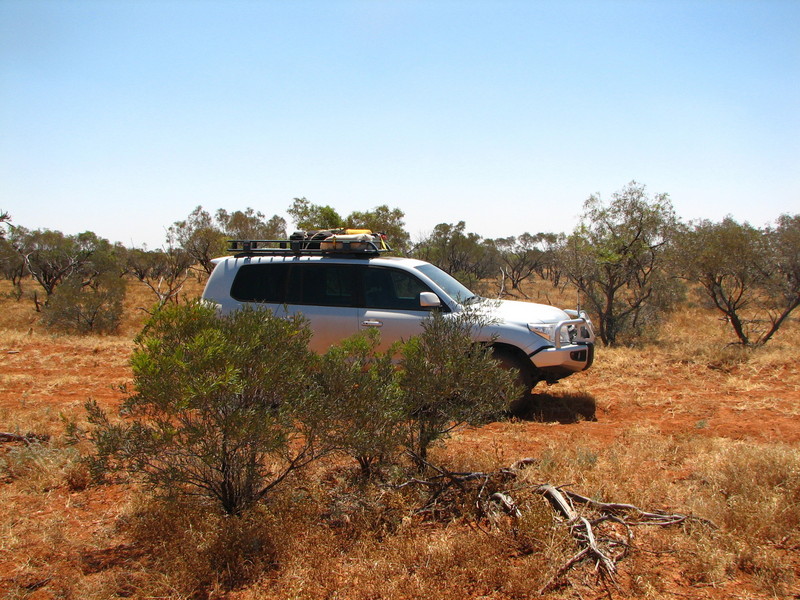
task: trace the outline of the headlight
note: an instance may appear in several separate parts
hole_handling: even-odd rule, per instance
[[[556,324],[541,324],[529,323],[528,327],[530,331],[538,335],[551,343],[555,344],[555,336]],[[570,343],[569,334],[566,327],[561,327],[561,343]]]
[[[537,334],[543,338],[551,342],[554,342],[554,331],[555,327],[551,325],[546,325],[530,324],[529,322],[528,327],[530,331]]]

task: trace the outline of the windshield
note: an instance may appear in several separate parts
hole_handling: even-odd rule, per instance
[[[457,280],[446,272],[431,264],[425,264],[417,267],[415,267],[429,278],[452,298],[458,302],[464,304],[478,299],[478,296],[471,291]]]

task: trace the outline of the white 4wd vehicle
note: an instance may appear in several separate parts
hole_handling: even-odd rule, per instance
[[[407,339],[421,332],[421,323],[432,310],[455,314],[471,308],[488,317],[489,323],[476,333],[476,342],[489,343],[505,367],[519,369],[519,379],[530,389],[539,381],[554,382],[573,373],[587,369],[592,364],[595,338],[591,322],[585,314],[535,303],[487,299],[477,296],[447,273],[427,262],[406,258],[381,256],[386,247],[379,234],[328,235],[321,241],[308,241],[307,237],[296,234],[289,240],[237,240],[229,242],[234,255],[218,259],[202,295],[205,300],[216,304],[221,313],[226,314],[252,302],[269,308],[277,315],[302,313],[309,322],[312,333],[311,350],[321,353],[344,339],[366,329],[378,328],[383,349],[399,339]]]

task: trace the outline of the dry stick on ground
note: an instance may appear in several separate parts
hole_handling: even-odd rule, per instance
[[[50,438],[47,435],[30,433],[23,435],[7,432],[0,432],[0,442],[21,442],[29,445],[36,442],[40,443],[46,441]]]
[[[606,577],[613,583],[616,570],[615,562],[604,553],[599,547],[591,524],[588,519],[579,515],[557,487],[549,484],[544,484],[536,487],[536,492],[541,494],[549,500],[554,509],[566,519],[573,537],[583,546],[579,554],[568,561],[569,568],[584,558],[591,556],[596,560],[598,571],[602,577]],[[562,567],[554,578],[550,579],[540,591],[540,596],[554,584],[553,582],[567,571]]]
[[[697,521],[717,529],[717,526],[710,520],[690,515],[678,514],[671,514],[660,511],[650,512],[644,511],[634,505],[621,503],[603,503],[568,490],[563,490],[570,500],[580,503],[599,511],[604,515],[624,513],[633,513],[639,519],[634,522],[627,520],[617,519],[627,526],[643,524],[667,526],[679,524],[689,520]]]
[[[428,499],[422,507],[416,511],[419,514],[431,511],[431,507],[435,504],[439,497],[449,488],[456,485],[461,491],[466,492],[465,483],[477,480],[482,480],[481,491],[484,489],[488,480],[492,474],[481,472],[452,472],[446,469],[431,464],[414,453],[409,451],[408,454],[417,462],[439,473],[426,481],[425,479],[414,478],[398,486],[400,488],[414,484],[423,485],[431,489],[431,494]]]
[[[616,562],[625,556],[633,540],[632,525],[672,526],[692,520],[716,529],[715,524],[710,520],[690,515],[667,513],[663,511],[647,512],[631,504],[600,502],[571,491],[546,484],[537,487],[536,491],[546,497],[554,508],[566,519],[573,536],[582,548],[578,554],[565,563],[551,579],[540,590],[540,595],[547,593],[567,571],[587,557],[593,557],[596,561],[599,574],[613,583],[616,569]],[[627,531],[627,541],[623,542],[612,538],[603,538],[607,546],[621,545],[624,551],[616,556],[609,556],[600,549],[592,526],[596,526],[606,521],[610,521],[622,525]],[[573,502],[579,503],[599,512],[601,516],[592,522],[581,516],[574,510]],[[632,515],[632,519],[617,515]]]
[[[631,504],[600,502],[574,492],[548,484],[542,484],[535,487],[535,491],[545,497],[557,513],[563,517],[580,549],[578,553],[567,561],[538,592],[542,595],[556,586],[558,582],[572,567],[589,558],[594,560],[598,574],[606,587],[608,582],[615,583],[616,563],[625,556],[633,541],[632,525],[672,526],[693,520],[715,528],[714,523],[706,519],[684,514],[672,514],[661,511],[645,511]],[[476,505],[484,514],[490,515],[487,506],[499,506],[505,512],[515,518],[519,518],[521,514],[511,495],[506,492],[494,492],[489,496],[487,504],[482,504],[481,499],[490,480],[508,481],[517,477],[518,470],[536,463],[536,459],[525,458],[515,462],[512,466],[492,473],[478,472],[452,472],[423,461],[426,466],[438,474],[429,479],[414,478],[398,487],[403,487],[414,484],[423,485],[431,490],[430,496],[418,513],[433,512],[431,508],[441,497],[446,490],[456,487],[462,492],[467,492],[466,485],[471,482],[481,481],[477,494]],[[616,536],[604,535],[599,539],[594,529],[605,522],[613,522],[625,528],[627,539],[623,540]],[[599,517],[591,521],[577,512],[573,503],[577,503],[599,513]],[[622,551],[612,555],[609,551],[621,546]],[[608,549],[601,548],[601,544]]]

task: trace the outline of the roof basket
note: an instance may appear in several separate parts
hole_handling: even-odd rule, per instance
[[[228,240],[228,251],[240,255],[325,255],[336,254],[359,255],[377,255],[391,250],[386,241],[386,236],[381,233],[374,233],[368,230],[341,230],[299,231],[292,234],[289,239],[263,240]]]

